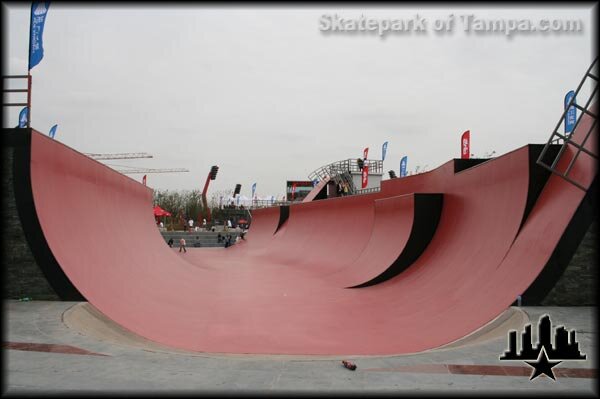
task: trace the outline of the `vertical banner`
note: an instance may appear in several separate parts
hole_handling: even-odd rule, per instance
[[[470,130],[466,130],[462,135],[461,140],[461,159],[469,159],[470,157]]]
[[[55,126],[52,126],[49,132],[49,136],[54,139],[56,133],[57,125],[53,125]]]
[[[297,183],[293,183],[291,193],[291,199],[294,200],[296,188],[297,187]]]
[[[364,149],[363,152],[363,159],[366,160],[368,156],[368,152],[369,148],[368,147]]]
[[[362,189],[364,189],[367,187],[368,183],[368,166],[369,165],[365,164],[362,171]]]
[[[564,101],[564,108],[568,110],[565,116],[565,134],[571,134],[575,126],[576,120],[576,114],[577,110],[575,106],[576,102],[575,96],[575,92],[572,90],[566,94]],[[572,104],[569,108],[569,106],[572,100]]]
[[[385,159],[387,150],[388,143],[387,141],[383,143],[382,150],[382,161],[386,160]]]
[[[147,179],[147,175],[144,175],[142,179],[142,182],[145,187],[146,185]]]
[[[20,128],[24,128],[27,126],[29,109],[28,108],[26,105],[21,111],[19,115],[19,122],[18,127]]]
[[[405,156],[401,159],[400,166],[400,177],[402,177],[406,176],[407,170],[407,156]]]
[[[254,199],[255,195],[256,188],[256,184],[255,182],[252,186],[252,199]]]
[[[43,44],[43,33],[46,17],[50,3],[50,1],[38,2],[40,1],[34,1],[31,6],[30,27],[29,56],[29,70],[36,66],[42,59],[44,55]]]

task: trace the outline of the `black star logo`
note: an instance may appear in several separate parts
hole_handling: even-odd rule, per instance
[[[542,346],[538,357],[536,362],[525,362],[534,368],[534,371],[529,379],[532,380],[536,378],[542,374],[544,374],[554,380],[556,380],[554,375],[552,371],[552,368],[562,362],[561,361],[555,362],[549,362],[545,349],[546,348]]]

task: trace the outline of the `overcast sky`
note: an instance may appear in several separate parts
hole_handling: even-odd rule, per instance
[[[305,180],[312,170],[334,161],[361,156],[363,148],[369,147],[369,159],[381,159],[382,142],[389,141],[384,169],[398,171],[401,157],[407,154],[409,171],[418,165],[432,169],[460,154],[460,135],[470,128],[473,154],[481,156],[494,150],[498,156],[529,143],[545,143],[560,117],[566,92],[575,89],[592,60],[594,24],[592,2],[560,7],[502,7],[392,8],[329,5],[325,7],[206,7],[181,4],[175,7],[95,5],[51,3],[44,28],[44,59],[33,69],[32,128],[45,133],[55,124],[59,124],[55,139],[85,153],[149,152],[154,158],[105,162],[110,164],[155,168],[188,168],[190,173],[148,174],[148,185],[156,189],[202,189],[211,164],[221,167],[210,191],[233,189],[236,183],[242,184],[242,194],[250,197],[251,185],[256,182],[258,196],[283,195],[286,180]],[[4,74],[27,74],[29,3],[3,3]],[[318,27],[323,14],[345,18],[412,19],[417,14],[428,23],[425,33],[390,33],[383,39],[374,33],[324,32]],[[464,32],[461,17],[467,15],[484,20],[579,20],[583,29],[577,33],[532,33]],[[439,35],[433,28],[434,20],[445,20],[453,13],[456,22],[452,30]],[[4,126],[16,126],[20,108],[7,111]],[[140,182],[143,175],[128,175]]]

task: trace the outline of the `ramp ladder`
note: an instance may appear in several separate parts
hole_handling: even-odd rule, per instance
[[[537,160],[537,164],[547,169],[561,177],[582,190],[586,191],[586,188],[577,182],[569,176],[570,172],[581,152],[583,152],[597,160],[598,155],[584,147],[589,137],[596,128],[597,114],[597,108],[593,112],[589,110],[592,100],[596,97],[598,77],[597,64],[597,57],[592,63],[582,79],[569,103],[565,104],[565,108],[563,113],[548,141],[541,152]],[[584,114],[589,116],[592,120],[590,128],[580,144],[575,142],[570,138],[577,129]],[[571,133],[559,133],[559,129],[564,122],[566,126],[566,119],[571,106],[580,111]],[[573,146],[577,149],[573,157],[564,172],[558,170],[557,165],[563,153],[569,145]],[[591,88],[591,92],[584,106],[577,104],[578,95],[586,82],[590,84]],[[562,141],[562,146],[550,164],[545,162],[546,153],[549,147],[554,144],[560,144]]]

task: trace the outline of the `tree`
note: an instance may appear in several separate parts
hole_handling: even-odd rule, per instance
[[[202,215],[201,192],[198,190],[189,191],[189,190],[174,191],[164,190],[155,190],[154,192],[153,199],[154,205],[157,205],[166,210],[172,214],[172,223],[178,226],[190,219],[200,221]]]

